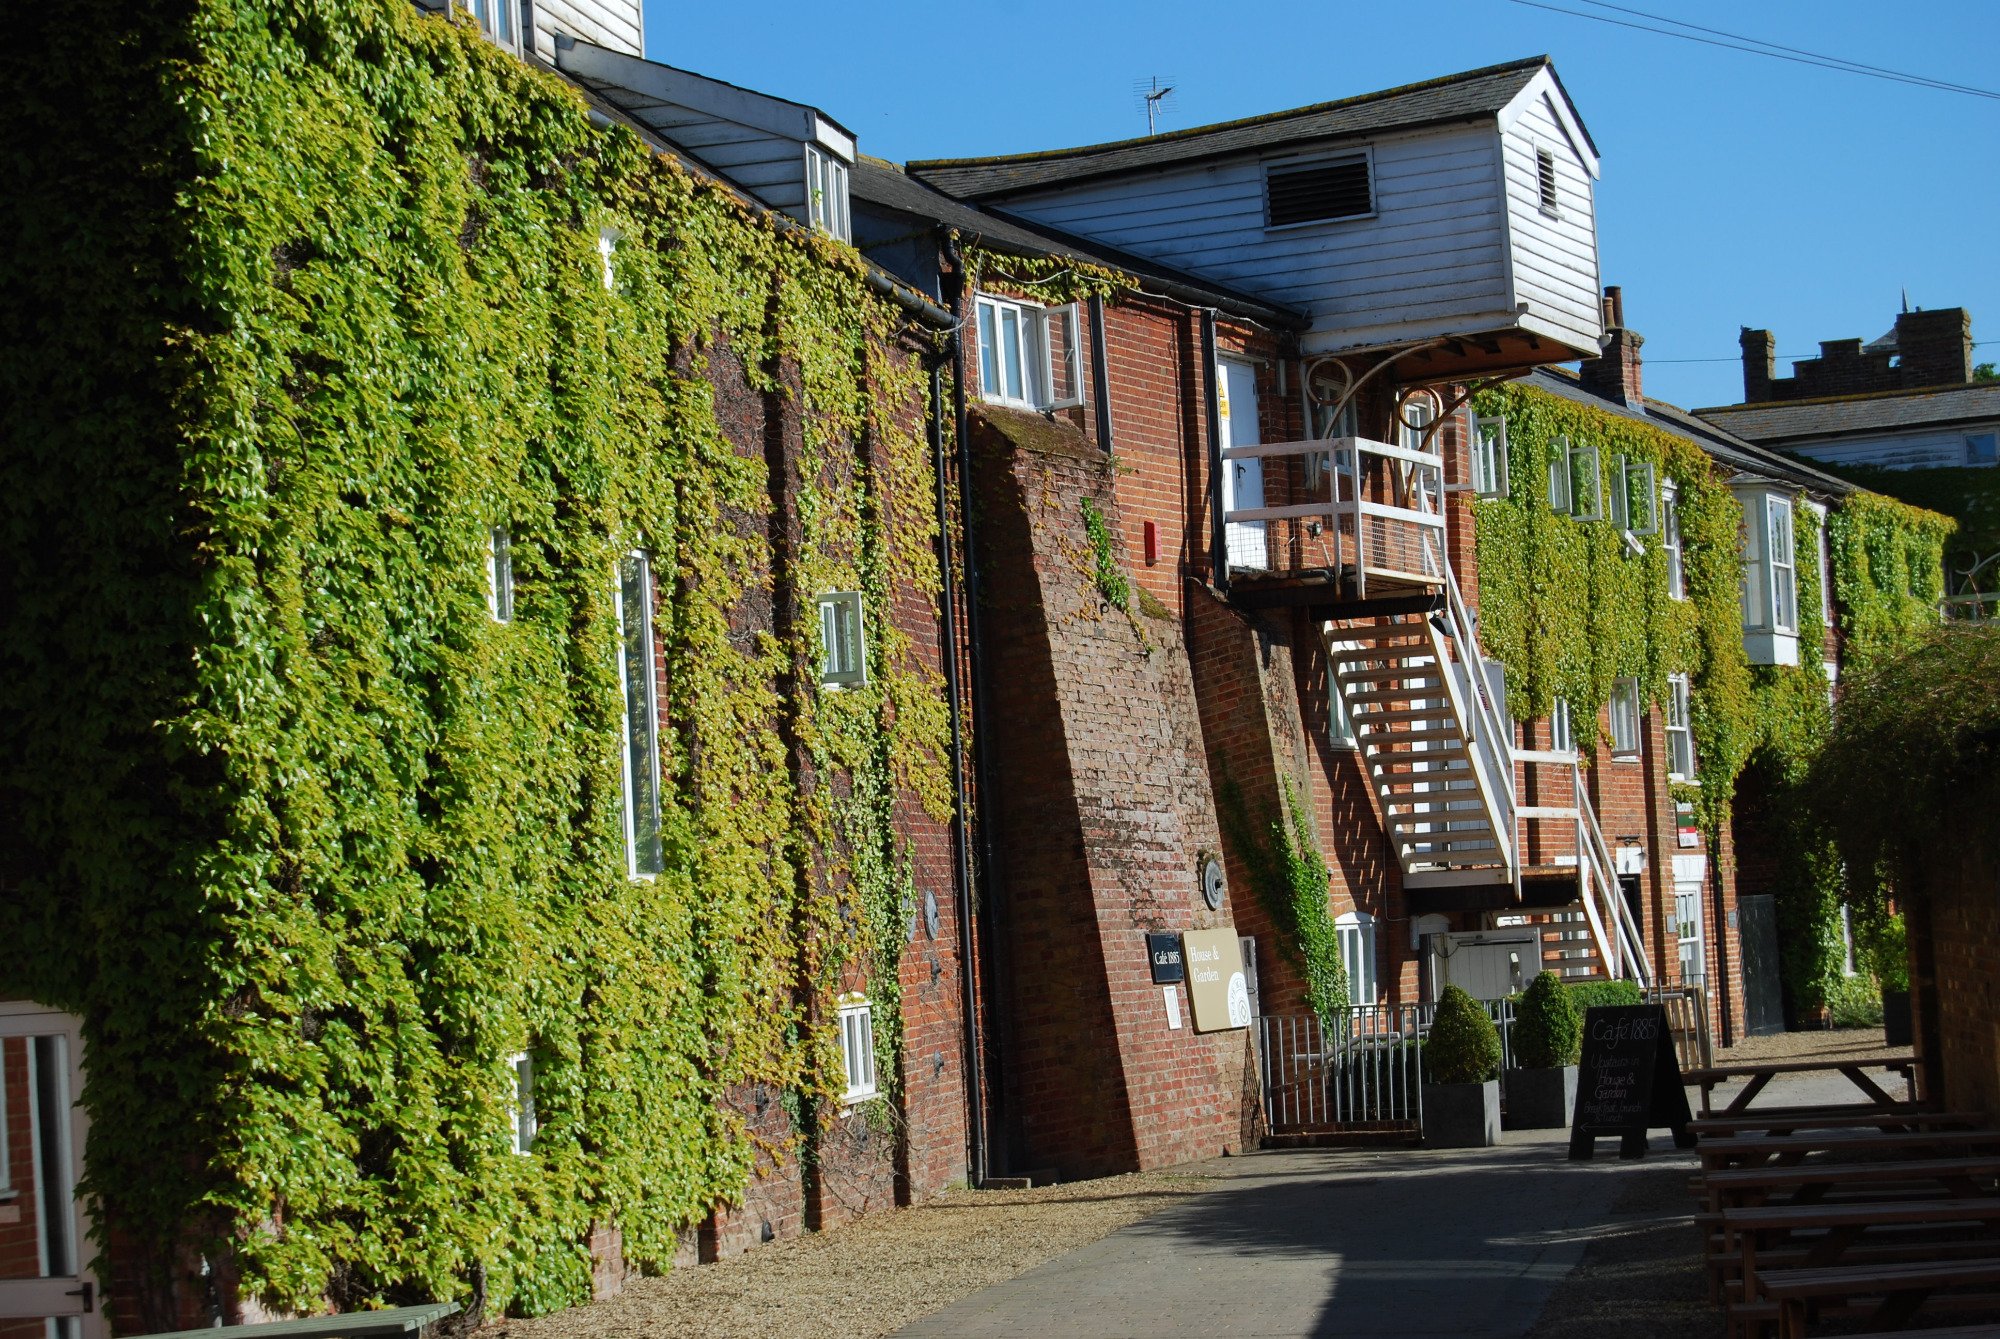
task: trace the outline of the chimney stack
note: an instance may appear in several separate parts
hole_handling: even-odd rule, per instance
[[[1625,327],[1621,287],[1606,286],[1601,306],[1606,334],[1600,354],[1596,358],[1584,360],[1580,366],[1579,379],[1584,388],[1605,399],[1635,407],[1643,402],[1640,349],[1644,339]]]
[[[1741,327],[1739,339],[1742,355],[1744,401],[1749,404],[1771,400],[1775,366],[1775,341],[1770,331]]]
[[[1966,384],[1971,381],[1973,346],[1970,316],[1964,308],[1903,312],[1896,319],[1896,350],[1902,387],[1913,388]]]

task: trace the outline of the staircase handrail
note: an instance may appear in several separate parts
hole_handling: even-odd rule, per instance
[[[1571,768],[1577,814],[1579,869],[1583,904],[1601,948],[1606,952],[1606,973],[1613,978],[1626,977],[1644,987],[1651,984],[1640,932],[1623,897],[1618,894],[1616,865],[1584,784],[1580,764]],[[1594,889],[1602,887],[1605,903],[1609,908],[1613,934],[1607,936],[1595,902]]]

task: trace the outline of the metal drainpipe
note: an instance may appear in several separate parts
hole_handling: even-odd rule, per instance
[[[1730,1000],[1728,955],[1726,943],[1727,920],[1723,896],[1723,884],[1721,862],[1721,840],[1719,831],[1709,842],[1709,876],[1713,880],[1715,916],[1715,931],[1712,956],[1716,966],[1713,976],[1719,987],[1719,1018],[1722,1034],[1722,1046],[1734,1045],[1732,1010]]]
[[[978,883],[987,896],[975,898],[971,880],[961,886],[960,926],[964,1000],[971,1065],[967,1075],[970,1101],[980,1116],[969,1172],[977,1186],[992,1175],[991,1121],[984,1099],[989,1050],[993,1073],[1003,1072],[1000,1030],[980,1027],[981,1003],[996,1000],[990,960],[999,950],[992,910],[996,882],[992,844],[991,797],[993,793],[988,762],[989,707],[980,608],[981,593],[972,496],[972,470],[964,378],[963,343],[955,326],[946,341],[953,367],[952,392],[958,463],[961,544],[963,548],[968,668],[972,682],[972,749],[976,807]],[[955,315],[963,308],[965,262],[955,236],[947,232],[943,246],[953,268],[944,278],[944,306]],[[967,828],[964,840],[969,850],[975,845],[970,828],[975,815],[961,806],[960,823]],[[976,916],[980,943],[990,951],[976,957],[972,934]]]
[[[1093,293],[1089,301],[1090,334],[1093,364],[1093,394],[1099,448],[1108,455],[1114,453],[1112,412],[1110,403],[1107,344],[1103,298]]]

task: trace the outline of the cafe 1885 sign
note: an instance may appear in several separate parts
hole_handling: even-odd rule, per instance
[[[1593,1157],[1595,1138],[1612,1135],[1621,1139],[1621,1158],[1644,1157],[1649,1128],[1669,1128],[1678,1147],[1693,1147],[1694,1138],[1687,1128],[1691,1115],[1664,1009],[1658,1005],[1592,1007],[1586,1014],[1569,1156],[1574,1160]]]

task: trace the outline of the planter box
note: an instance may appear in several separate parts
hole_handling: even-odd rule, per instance
[[[1477,1084],[1426,1084],[1422,1088],[1424,1145],[1428,1147],[1487,1147],[1499,1144],[1501,1136],[1499,1084],[1496,1079]]]
[[[1912,1045],[1913,1035],[1910,994],[1908,990],[1897,991],[1885,989],[1881,992],[1885,1038],[1885,1045],[1895,1047]]]
[[[1544,1069],[1510,1069],[1503,1073],[1507,1109],[1506,1127],[1522,1129],[1556,1129],[1569,1127],[1575,1103],[1578,1067],[1571,1065]]]

